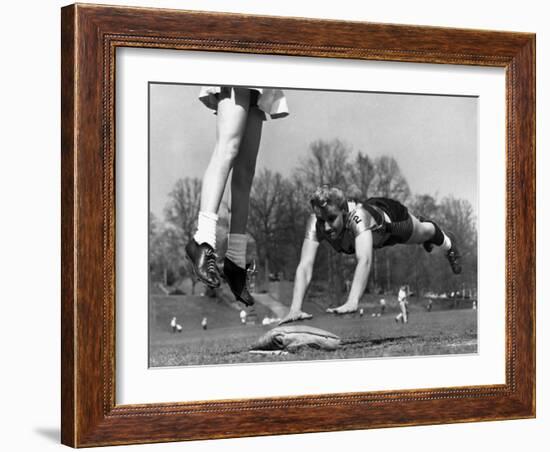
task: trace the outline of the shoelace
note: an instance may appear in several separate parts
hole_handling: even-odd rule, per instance
[[[216,255],[213,251],[209,250],[207,252],[207,269],[209,273],[213,273],[216,274],[217,272],[216,259]]]

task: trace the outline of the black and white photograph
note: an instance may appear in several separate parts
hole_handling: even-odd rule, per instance
[[[469,354],[477,353],[478,266],[478,98],[474,96],[322,90],[245,86],[202,86],[189,84],[149,82],[149,367],[164,367],[317,360]]]

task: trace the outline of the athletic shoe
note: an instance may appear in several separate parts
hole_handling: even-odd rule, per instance
[[[207,243],[198,244],[193,238],[186,246],[185,250],[197,278],[206,285],[211,288],[216,288],[220,286],[220,281],[216,261],[216,256],[212,247]]]
[[[426,252],[431,253],[431,252],[433,249],[433,243],[426,241],[427,242],[423,242],[422,245]]]
[[[247,306],[251,306],[256,302],[249,292],[247,286],[247,274],[246,270],[240,267],[228,258],[226,257],[224,261],[223,271],[224,277],[235,298]]]
[[[447,233],[447,234],[451,241],[451,248],[447,251],[446,256],[451,266],[451,268],[454,274],[460,274],[462,270],[461,265],[459,261],[461,257],[458,250],[456,246],[456,241],[454,237],[451,233]]]

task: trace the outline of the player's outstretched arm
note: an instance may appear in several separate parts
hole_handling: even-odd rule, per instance
[[[326,312],[338,314],[345,314],[357,311],[359,301],[366,288],[372,260],[373,247],[372,232],[368,230],[358,235],[355,240],[356,253],[357,263],[350,291],[346,303],[336,308],[329,308]]]
[[[306,291],[310,283],[312,276],[314,263],[319,243],[316,241],[305,238],[302,246],[300,262],[296,270],[292,302],[289,312],[279,323],[279,325],[293,321],[309,319],[313,316],[302,311],[302,306]]]

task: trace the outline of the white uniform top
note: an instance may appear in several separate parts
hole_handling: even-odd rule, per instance
[[[406,293],[404,289],[400,289],[398,293],[398,301],[400,302],[405,301],[406,297]]]

